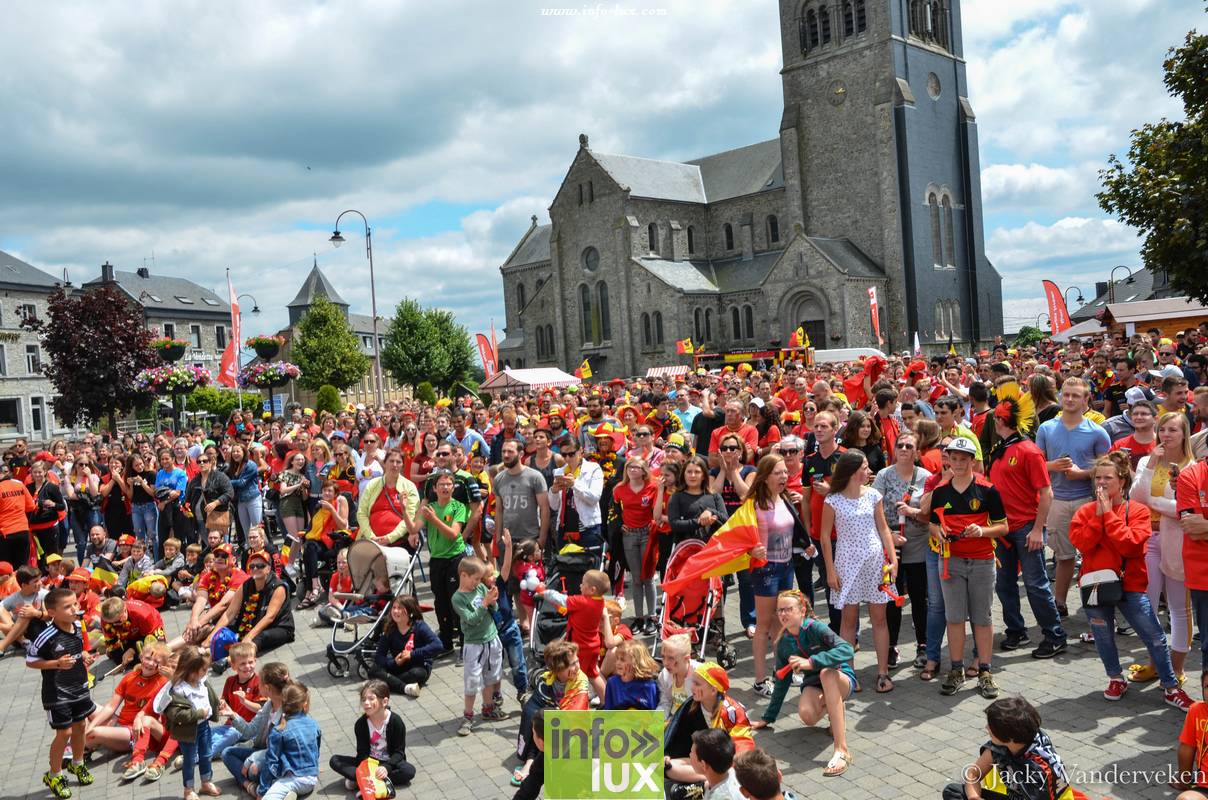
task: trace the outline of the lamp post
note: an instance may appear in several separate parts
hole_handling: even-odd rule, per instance
[[[1118,266],[1114,267],[1109,275],[1109,301],[1108,299],[1109,304],[1115,304],[1114,275],[1117,270],[1122,269],[1126,270],[1129,276],[1126,280],[1130,282],[1133,280],[1133,271],[1127,267],[1119,264]]]
[[[1072,289],[1077,290],[1078,295],[1075,301],[1080,305],[1085,303],[1082,291],[1078,286],[1072,286],[1066,288],[1063,293],[1063,297],[1066,301],[1068,306],[1068,292]]]
[[[1042,312],[1036,316],[1036,327],[1041,330],[1041,326],[1040,319],[1042,317],[1049,318],[1049,316],[1046,312]]]
[[[329,240],[333,247],[339,248],[346,240],[339,231],[339,222],[345,214],[354,213],[362,218],[365,228],[366,249],[370,273],[372,326],[376,400],[378,408],[383,406],[384,402],[380,356],[380,347],[378,335],[378,317],[376,307],[376,294],[371,234],[371,229],[365,216],[362,212],[350,208],[341,213],[337,218],[334,231]]]
[[[236,341],[236,374],[238,374],[242,366],[242,359],[243,341]],[[254,296],[249,293],[244,293],[237,296],[236,301],[240,300],[245,297],[250,298],[253,302],[251,313],[259,315],[260,309]],[[238,386],[236,386],[237,395],[240,411],[243,411],[242,396],[242,392]],[[242,317],[243,311],[242,306],[239,309],[239,316]],[[242,338],[242,327],[240,324],[240,338]]]

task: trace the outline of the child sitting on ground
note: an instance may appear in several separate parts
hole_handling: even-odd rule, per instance
[[[644,644],[635,640],[628,640],[617,646],[617,673],[608,679],[604,696],[603,710],[654,710],[658,707],[659,693],[656,677],[659,673],[659,668]]]
[[[357,749],[355,757],[333,755],[329,762],[331,769],[345,778],[345,787],[350,791],[357,791],[357,769],[368,757],[380,762],[375,775],[380,780],[389,781],[392,786],[407,786],[413,780],[417,769],[406,760],[406,727],[401,717],[390,708],[391,689],[383,680],[371,679],[362,686],[359,693],[363,714],[354,725]]]
[[[985,709],[989,741],[983,745],[978,759],[964,770],[964,783],[949,783],[943,791],[943,800],[977,800],[981,798],[1001,798],[1005,800],[1037,800],[1050,797],[1063,798],[1072,796],[1066,770],[1049,737],[1041,728],[1041,718],[1035,708],[1021,696],[996,699]]]
[[[613,639],[603,598],[611,590],[611,583],[607,574],[600,570],[586,571],[583,577],[581,587],[582,594],[568,596],[547,587],[537,592],[545,600],[565,609],[567,617],[566,638],[579,646],[580,662],[581,669],[588,679],[597,698],[603,698],[605,683],[599,671],[598,655]]]
[[[658,678],[660,696],[659,707],[663,712],[665,718],[670,719],[684,703],[691,699],[693,674],[700,663],[691,658],[691,640],[688,634],[676,634],[664,640],[662,649],[663,667]]]
[[[40,574],[37,568],[29,565],[23,565],[16,570],[15,577],[19,590],[0,601],[0,606],[6,613],[0,616],[0,630],[4,635],[0,642],[0,656],[9,655],[9,648],[25,640],[33,641],[46,626],[43,601],[47,593],[41,586]]]
[[[1178,757],[1178,772],[1176,780],[1172,781],[1172,786],[1177,789],[1186,790],[1178,795],[1177,800],[1208,800],[1208,743],[1204,734],[1208,729],[1208,703],[1202,701],[1194,702],[1188,712],[1179,738]],[[1208,697],[1208,672],[1202,672],[1201,677],[1201,691]]]
[[[465,557],[458,564],[459,590],[452,596],[452,605],[460,620],[464,643],[464,718],[457,732],[459,736],[468,736],[473,730],[475,695],[481,690],[483,700],[482,717],[486,720],[502,720],[507,716],[495,706],[495,701],[502,675],[503,651],[492,613],[499,596],[499,587],[488,588],[482,581],[487,569],[485,563],[474,557]]]
[[[119,541],[119,553],[126,548],[120,544],[124,540],[129,539],[129,556],[122,566],[114,587],[116,595],[124,592],[131,583],[153,570],[154,564],[147,552],[145,541],[136,539],[129,534],[123,534]]]
[[[227,649],[227,656],[234,673],[226,679],[220,699],[231,712],[231,717],[237,716],[246,721],[252,720],[265,700],[260,691],[260,679],[257,673],[257,645],[253,642],[236,642]],[[212,758],[222,758],[226,749],[245,739],[243,732],[231,722],[212,730]]]
[[[260,688],[266,698],[260,709],[250,721],[246,721],[232,710],[224,701],[220,701],[220,711],[228,716],[229,723],[239,730],[244,741],[226,748],[221,760],[241,786],[251,781],[254,789],[265,754],[269,733],[280,722],[282,715],[282,691],[293,682],[285,664],[278,662],[271,662],[262,667],[259,674]]]
[[[374,665],[370,670],[370,676],[386,683],[391,692],[417,698],[430,676],[433,661],[442,649],[441,641],[425,622],[419,602],[409,594],[395,599],[377,646]]]
[[[619,645],[634,638],[631,627],[621,621],[623,610],[621,603],[615,598],[606,598],[605,607],[612,636],[612,640],[606,640],[603,645],[599,669],[601,676],[606,680],[616,673],[616,662]]]
[[[542,709],[573,710],[587,710],[589,706],[589,685],[586,677],[580,667],[578,645],[561,639],[550,643],[545,649],[543,655],[546,669],[535,677],[532,682],[533,690],[524,704],[516,751],[524,763],[515,769],[512,776],[512,785],[519,787],[529,773],[539,750],[534,745],[531,731],[533,716]]]
[[[337,595],[353,593],[353,580],[349,569],[347,548],[343,548],[337,552],[335,564],[336,568],[330,578],[326,603],[320,605],[317,610],[315,620],[315,627],[329,626],[346,616],[345,609],[347,603],[346,599]]]
[[[291,793],[300,798],[312,794],[318,782],[321,730],[308,714],[310,702],[307,687],[295,682],[282,691],[282,721],[270,732],[263,765],[260,770],[257,792],[248,792],[261,800],[284,800]]]
[[[212,567],[213,553],[203,555],[203,546],[194,542],[186,547],[184,564],[175,574],[172,586],[177,593],[182,604],[192,603],[195,596],[195,583],[198,575]],[[165,542],[165,553],[168,546]]]
[[[151,642],[143,647],[139,657],[139,668],[125,675],[116,687],[112,698],[89,718],[85,729],[86,747],[92,749],[103,747],[114,752],[132,752],[121,778],[125,782],[131,781],[149,772],[144,758],[149,748],[153,747],[159,752],[152,766],[160,775],[177,748],[177,742],[167,734],[160,719],[154,715],[139,714],[149,705],[167,680],[160,667],[168,661],[169,651],[163,642]]]

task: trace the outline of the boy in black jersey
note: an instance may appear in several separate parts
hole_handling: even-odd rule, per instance
[[[27,651],[27,667],[42,670],[42,702],[48,713],[49,725],[56,732],[50,748],[50,770],[43,776],[43,782],[59,800],[70,798],[72,794],[61,771],[64,753],[70,737],[73,757],[67,770],[76,777],[80,785],[91,785],[94,779],[84,762],[86,720],[96,709],[91,697],[88,682],[88,670],[95,658],[86,649],[83,631],[77,619],[78,602],[75,593],[66,588],[57,588],[50,591],[43,601],[52,621],[36,638]]]

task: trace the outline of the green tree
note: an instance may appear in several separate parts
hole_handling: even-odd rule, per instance
[[[1014,347],[1024,347],[1036,344],[1043,340],[1046,335],[1041,329],[1033,326],[1023,326],[1018,331],[1013,342]]]
[[[334,414],[338,413],[343,407],[339,392],[334,386],[328,384],[320,387],[318,391],[315,403],[315,408],[316,412],[327,411]]]
[[[401,384],[416,386],[425,381],[447,393],[470,374],[474,364],[474,350],[465,327],[457,324],[451,312],[438,309],[423,309],[416,300],[404,298],[399,304],[386,337],[386,343],[381,355],[383,367]]]
[[[415,385],[415,398],[430,406],[435,404],[437,400],[435,392],[431,384],[426,381],[422,381]]]
[[[1169,93],[1183,102],[1185,121],[1160,120],[1132,131],[1126,165],[1114,155],[1110,157],[1108,168],[1099,172],[1103,190],[1096,196],[1102,208],[1136,229],[1145,237],[1141,252],[1144,265],[1152,271],[1166,271],[1173,288],[1201,303],[1208,304],[1208,79],[1208,36],[1189,31],[1182,47],[1169,49],[1164,65],[1164,82]]]
[[[235,390],[211,385],[194,390],[186,399],[186,409],[205,412],[225,421],[233,410],[239,408],[241,394],[243,408],[258,412],[262,407],[262,394],[251,392],[239,392]]]
[[[341,390],[346,389],[361,381],[369,370],[370,360],[363,353],[358,339],[337,307],[324,297],[319,296],[299,322],[297,334],[290,352],[291,359],[300,369],[302,374],[298,381],[304,388],[317,391],[324,385],[329,384]]]

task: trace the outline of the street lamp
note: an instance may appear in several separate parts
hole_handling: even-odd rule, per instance
[[[1131,283],[1134,277],[1132,270],[1127,267],[1122,265],[1119,265],[1113,268],[1109,276],[1109,304],[1115,303],[1114,278],[1115,272],[1120,269],[1125,269],[1129,276],[1126,280]]]
[[[1083,296],[1082,291],[1078,286],[1072,286],[1066,288],[1062,294],[1068,305],[1068,292],[1072,289],[1077,290],[1078,294],[1075,302],[1081,305],[1085,303],[1085,300]]]
[[[262,312],[254,296],[249,293],[245,293],[238,295],[237,300],[240,300],[245,297],[251,298],[253,302],[253,306],[250,311],[254,314],[258,314]],[[240,310],[242,314],[242,307]]]
[[[376,307],[376,293],[372,247],[371,230],[366,217],[362,212],[350,208],[341,213],[337,218],[332,235],[329,240],[333,247],[338,248],[346,241],[339,229],[339,222],[345,214],[354,213],[362,218],[365,228],[366,249],[370,273],[372,328],[375,380],[377,404],[379,408],[383,406],[384,402],[378,331],[378,317]]]
[[[1036,327],[1041,330],[1041,326],[1040,319],[1042,317],[1049,318],[1049,314],[1042,312],[1036,316]]]

